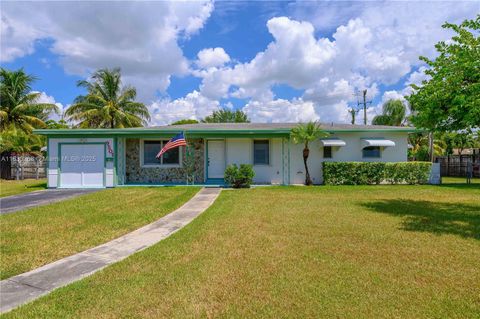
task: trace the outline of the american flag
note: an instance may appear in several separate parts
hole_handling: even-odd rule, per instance
[[[182,132],[171,139],[160,151],[157,155],[156,157],[157,159],[161,157],[163,154],[171,149],[182,146],[186,146],[187,144],[184,136]]]

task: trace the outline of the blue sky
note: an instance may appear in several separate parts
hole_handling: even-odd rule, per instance
[[[419,54],[434,57],[434,43],[452,36],[440,27],[444,21],[459,22],[479,12],[479,2],[410,2],[284,1],[220,2],[200,1],[179,3],[161,2],[43,2],[2,2],[1,66],[10,69],[22,68],[38,77],[32,89],[42,92],[43,101],[55,102],[65,108],[83,91],[76,87],[76,82],[89,76],[94,69],[120,67],[126,84],[134,85],[138,92],[138,99],[148,106],[152,114],[152,125],[163,125],[182,118],[201,118],[219,108],[243,109],[254,122],[292,122],[316,119],[326,122],[349,122],[348,108],[356,106],[355,92],[368,88],[370,101],[369,118],[380,112],[381,104],[390,98],[402,98],[410,92],[407,84],[418,83],[425,78],[423,71],[425,67],[418,59]]]

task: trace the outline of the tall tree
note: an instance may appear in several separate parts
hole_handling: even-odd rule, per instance
[[[460,155],[463,153],[463,150],[476,147],[478,143],[473,134],[462,132],[455,132],[453,133],[448,133],[444,134],[442,139],[446,146],[446,153],[449,155],[453,154],[453,149],[457,149]]]
[[[400,100],[395,100],[391,99],[383,104],[382,109],[382,114],[378,115],[373,118],[372,123],[374,125],[401,126],[405,124],[406,118],[406,114],[407,110],[405,104]]]
[[[317,139],[328,136],[328,133],[324,132],[321,128],[319,122],[309,122],[304,124],[300,124],[296,127],[291,130],[291,138],[295,144],[304,144],[303,154],[303,159],[306,173],[305,178],[305,185],[312,185],[313,183],[311,179],[307,163],[309,155],[309,143]]]
[[[249,123],[250,121],[248,118],[247,114],[240,110],[232,111],[233,110],[223,109],[219,109],[221,110],[214,111],[211,115],[204,118],[201,122],[206,123]]]
[[[427,161],[431,160],[430,155],[430,151],[432,151],[434,156],[443,156],[446,151],[446,145],[444,141],[441,137],[441,133],[435,134],[435,138],[431,147],[430,146],[430,140],[429,138],[430,134],[422,132],[415,133],[409,134],[408,141],[411,147],[408,149],[409,157],[415,161]]]
[[[36,79],[34,76],[26,74],[23,69],[12,71],[2,68],[0,70],[0,142],[1,164],[1,178],[7,179],[11,179],[11,167],[12,153],[19,152],[30,152],[40,148],[41,139],[37,136],[30,133],[35,128],[42,128],[46,126],[45,122],[51,112],[59,112],[58,108],[55,104],[39,103],[40,93],[31,91],[31,85]]]
[[[138,127],[146,125],[150,119],[150,115],[148,109],[143,103],[135,102],[136,94],[136,88],[122,85],[120,69],[101,69],[96,71],[92,76],[90,80],[82,80],[77,83],[78,86],[86,89],[88,94],[79,96],[75,99],[75,103],[66,110],[65,115],[67,119],[78,123],[77,126],[81,128],[113,128]]]
[[[191,124],[195,124],[200,123],[197,120],[193,119],[181,119],[183,120],[179,120],[172,123],[169,125],[176,125]]]
[[[439,54],[435,60],[431,60],[425,57],[420,57],[429,67],[425,72],[430,78],[422,82],[421,86],[412,85],[414,92],[408,98],[413,114],[411,119],[415,126],[433,131],[449,131],[470,130],[480,127],[480,14],[473,20],[467,20],[459,25],[445,23],[442,27],[456,32],[451,40],[439,42],[435,47]]]
[[[31,91],[31,85],[36,79],[34,76],[26,74],[23,69],[12,71],[1,68],[0,71],[0,125],[2,132],[9,130],[19,130],[27,134],[31,133],[32,129],[37,128],[41,128],[46,126],[45,122],[50,114],[53,112],[59,113],[59,109],[55,104],[43,103],[38,103],[41,93]]]

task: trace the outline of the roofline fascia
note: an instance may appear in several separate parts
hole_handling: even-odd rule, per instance
[[[35,134],[49,136],[105,136],[125,136],[166,135],[173,134],[182,131],[191,136],[228,136],[242,135],[246,136],[255,135],[272,135],[285,136],[290,134],[291,129],[238,130],[218,130],[214,129],[206,130],[192,130],[170,129],[36,129],[32,131]],[[393,132],[403,132],[408,133],[421,132],[425,131],[421,129],[407,128],[377,129],[325,129],[323,130],[329,133],[343,133],[366,132],[378,132],[382,133]]]

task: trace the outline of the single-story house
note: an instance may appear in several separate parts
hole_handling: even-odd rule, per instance
[[[49,188],[93,188],[114,187],[124,185],[158,185],[195,183],[196,184],[223,184],[224,170],[228,164],[252,164],[255,172],[254,184],[277,184],[281,185],[302,184],[305,178],[305,172],[302,154],[303,145],[294,144],[290,138],[291,129],[298,124],[293,123],[281,124],[237,123],[215,124],[202,123],[195,124],[141,128],[109,129],[81,129],[35,130],[36,134],[45,135],[47,139],[48,159],[47,175]],[[317,184],[322,184],[322,161],[372,161],[395,162],[407,161],[408,134],[416,130],[410,127],[373,126],[337,124],[322,124],[322,128],[331,135],[310,143],[310,154],[308,162],[312,180]],[[168,140],[182,131],[190,146],[170,150],[159,159],[155,157]]]

